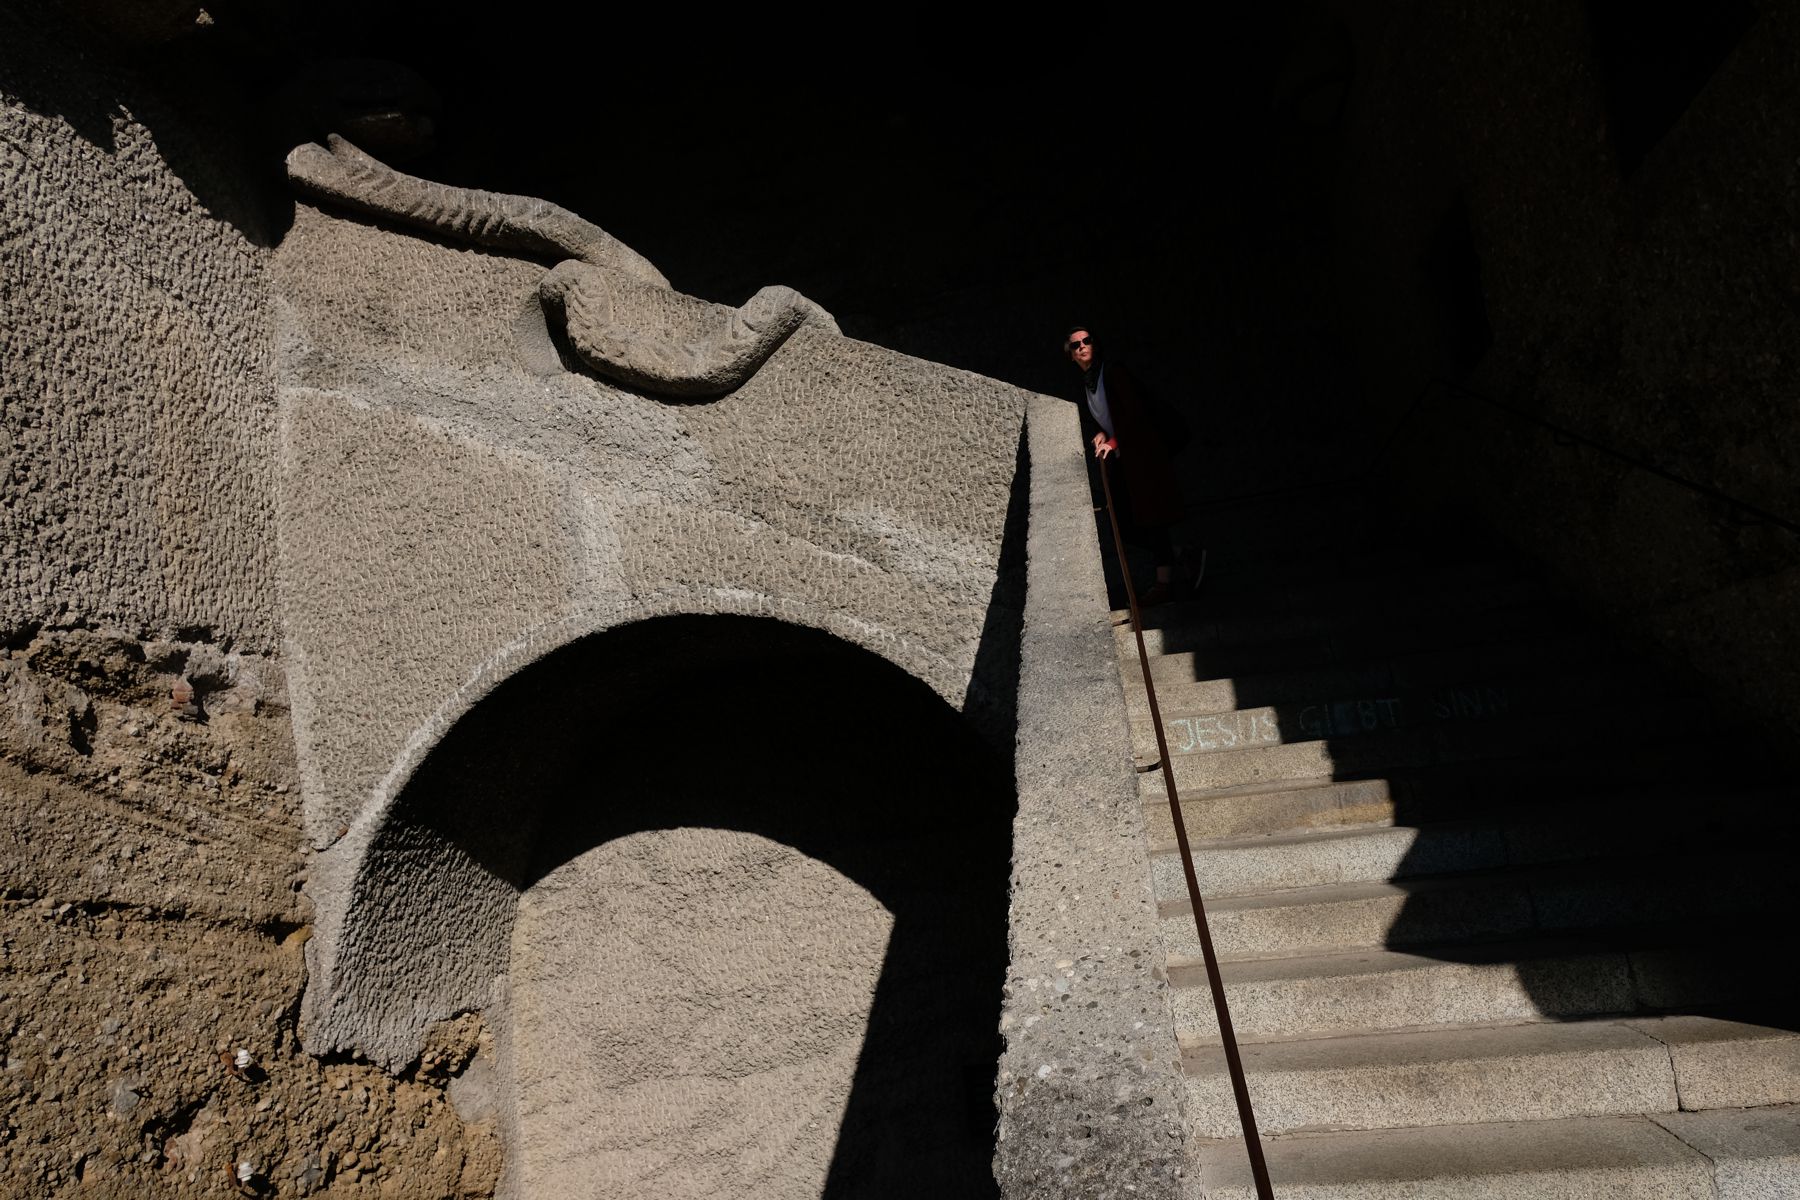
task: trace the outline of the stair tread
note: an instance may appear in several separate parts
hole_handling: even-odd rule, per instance
[[[1323,738],[1285,743],[1269,740],[1208,753],[1172,753],[1169,762],[1178,790],[1213,788],[1244,783],[1308,779],[1346,780],[1371,776],[1403,774],[1455,764],[1567,754],[1594,738],[1608,738],[1619,744],[1654,745],[1667,739],[1664,706],[1641,697],[1591,709],[1512,716],[1476,721],[1449,721],[1341,738]],[[1683,727],[1691,739],[1710,731],[1709,744],[1718,742],[1717,719]],[[1271,729],[1232,730],[1241,739],[1268,739]],[[1159,780],[1139,784],[1142,793]]]
[[[1779,850],[1749,851],[1723,843],[1703,854],[1693,852],[1587,857],[1381,880],[1353,881],[1205,896],[1207,912],[1216,914],[1273,908],[1303,907],[1383,897],[1409,898],[1435,893],[1488,890],[1574,881],[1617,883],[1650,883],[1665,879],[1670,868],[1766,861],[1770,866],[1785,862],[1788,856]],[[1165,919],[1189,916],[1191,902],[1182,897],[1159,904],[1159,914]]]
[[[1690,749],[1647,746],[1624,752],[1612,749],[1588,754],[1561,752],[1445,763],[1358,777],[1260,780],[1219,787],[1184,787],[1178,795],[1189,832],[1223,827],[1215,836],[1244,836],[1356,825],[1417,824],[1421,818],[1458,819],[1522,808],[1605,809],[1628,803],[1651,809],[1672,804],[1711,821],[1716,807],[1743,798],[1783,796],[1790,805],[1798,789],[1791,783],[1748,778],[1722,781],[1715,761],[1698,757]],[[1158,771],[1139,779],[1146,821],[1163,841],[1173,838],[1166,789]]]
[[[1373,974],[1443,966],[1498,966],[1611,955],[1669,952],[1721,952],[1769,945],[1770,936],[1785,933],[1785,923],[1739,925],[1723,932],[1716,921],[1699,921],[1600,926],[1587,929],[1536,931],[1521,937],[1468,942],[1426,943],[1405,947],[1349,946],[1327,948],[1298,953],[1246,954],[1220,958],[1221,973],[1231,982],[1259,982]],[[1204,983],[1204,973],[1198,964],[1171,965],[1167,973],[1173,987]]]
[[[1332,1070],[1438,1061],[1473,1060],[1571,1052],[1606,1047],[1635,1049],[1729,1042],[1800,1042],[1800,1020],[1784,1027],[1697,1015],[1669,1015],[1642,1017],[1605,1017],[1567,1021],[1533,1021],[1361,1031],[1320,1036],[1239,1040],[1243,1065],[1250,1074],[1267,1070]],[[1224,1049],[1215,1043],[1184,1046],[1181,1056],[1182,1070],[1190,1074],[1225,1070]]]
[[[1247,1071],[1337,1070],[1451,1060],[1475,1060],[1576,1052],[1604,1047],[1650,1049],[1660,1045],[1657,1039],[1617,1018],[1562,1022],[1546,1021],[1478,1026],[1451,1026],[1395,1031],[1382,1030],[1330,1036],[1241,1042],[1242,1063]],[[1222,1046],[1202,1045],[1183,1048],[1182,1069],[1189,1074],[1226,1070]]]
[[[1265,1140],[1265,1154],[1277,1194],[1344,1197],[1441,1196],[1470,1197],[1503,1194],[1520,1199],[1601,1195],[1647,1200],[1715,1200],[1715,1170],[1737,1161],[1794,1159],[1800,1154],[1800,1114],[1789,1105],[1746,1114],[1671,1114],[1666,1117],[1582,1117],[1557,1120],[1415,1127],[1387,1130],[1293,1134]],[[1216,1200],[1252,1194],[1249,1168],[1241,1141],[1218,1141],[1199,1149],[1199,1187]],[[1798,1165],[1788,1179],[1800,1182]],[[1749,1129],[1731,1129],[1733,1119]]]
[[[1556,585],[1498,546],[1426,566],[1404,538],[1384,537],[1361,558],[1294,546],[1214,560],[1210,592],[1145,613],[1144,663],[1128,626],[1114,631],[1136,752],[1154,753],[1143,667],[1153,676],[1168,738],[1170,779],[1140,776],[1150,864],[1165,936],[1165,971],[1197,1143],[1189,1194],[1219,1200],[1252,1194],[1241,1143],[1228,1139],[1232,1108],[1189,900],[1172,872],[1175,850],[1166,789],[1173,781],[1206,896],[1247,1073],[1274,1115],[1266,1143],[1277,1194],[1310,1197],[1619,1197],[1716,1200],[1735,1164],[1750,1163],[1751,1196],[1800,1193],[1800,1021],[1779,966],[1794,895],[1781,854],[1793,790],[1698,697],[1648,673],[1561,602]],[[1493,701],[1444,707],[1458,689]]]

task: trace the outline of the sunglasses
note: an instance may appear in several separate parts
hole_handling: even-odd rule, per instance
[[[1087,338],[1073,339],[1067,343],[1066,349],[1071,352],[1079,348],[1088,346],[1092,344],[1092,337],[1085,337]]]

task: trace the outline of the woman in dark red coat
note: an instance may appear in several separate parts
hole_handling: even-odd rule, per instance
[[[1073,326],[1064,338],[1064,353],[1082,374],[1084,388],[1083,427],[1096,456],[1111,463],[1110,480],[1125,536],[1150,551],[1155,567],[1155,586],[1140,599],[1144,605],[1161,604],[1172,597],[1174,558],[1172,528],[1183,520],[1186,511],[1172,461],[1182,433],[1178,420],[1155,402],[1120,361],[1106,362],[1088,326]]]

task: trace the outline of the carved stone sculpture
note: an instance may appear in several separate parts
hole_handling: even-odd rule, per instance
[[[839,332],[831,314],[790,287],[769,285],[737,309],[676,292],[650,262],[592,223],[548,201],[439,184],[398,172],[335,135],[323,146],[309,142],[288,155],[287,175],[298,191],[312,198],[427,229],[439,235],[497,249],[560,259],[539,284],[539,295],[551,320],[559,322],[571,349],[591,370],[614,381],[660,395],[693,399],[723,395],[742,385],[796,329],[808,324]]]

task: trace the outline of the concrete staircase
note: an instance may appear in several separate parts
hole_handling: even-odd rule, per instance
[[[1800,875],[1794,868],[1795,788],[1725,719],[1607,644],[1546,581],[1496,547],[1426,565],[1400,541],[1344,560],[1324,537],[1295,557],[1220,554],[1199,599],[1150,611],[1145,632],[1176,781],[1278,1197],[1306,1197],[1800,1197],[1800,996],[1789,983]],[[1220,1199],[1254,1195],[1169,817],[1161,767],[1139,777],[1195,1149],[1188,1194]],[[1141,765],[1157,762],[1135,642],[1118,627],[1119,661]]]

